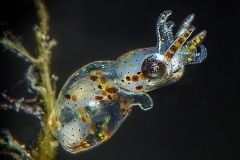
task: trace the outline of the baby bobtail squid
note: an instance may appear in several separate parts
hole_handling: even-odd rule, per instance
[[[115,61],[98,61],[88,64],[77,71],[70,77],[63,87],[59,95],[54,108],[49,118],[49,125],[54,135],[67,151],[74,153],[90,149],[100,144],[110,138],[115,132],[130,113],[133,106],[138,106],[145,110],[151,109],[154,106],[152,100],[146,92],[171,84],[179,80],[183,76],[184,65],[201,63],[206,58],[207,52],[205,47],[201,44],[206,35],[206,31],[202,31],[191,39],[188,40],[195,28],[190,25],[194,18],[193,14],[189,15],[183,22],[178,32],[174,36],[172,30],[174,23],[166,20],[172,12],[169,10],[162,12],[157,20],[156,30],[157,40],[157,45],[154,47],[138,49],[129,52],[121,56]],[[198,46],[200,49],[199,53],[197,50]]]

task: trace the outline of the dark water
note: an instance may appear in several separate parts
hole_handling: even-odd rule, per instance
[[[73,155],[65,151],[60,146],[56,159],[75,159],[88,160],[103,159],[107,160],[158,159],[175,160],[180,159],[238,159],[240,155],[240,118],[239,55],[239,40],[240,3],[212,1],[203,0],[191,1],[163,1],[157,0],[129,1],[125,0],[117,1],[80,1],[76,0],[58,2],[50,0],[46,3],[50,13],[50,35],[58,41],[58,46],[53,50],[52,65],[52,72],[59,77],[58,85],[58,91],[72,73],[84,65],[96,60],[113,60],[127,51],[138,48],[154,46],[156,44],[155,25],[158,15],[165,10],[170,9],[174,13],[168,18],[176,23],[175,32],[183,20],[188,14],[195,13],[195,19],[193,23],[197,29],[194,34],[207,29],[207,37],[203,43],[208,50],[208,57],[202,64],[187,66],[185,74],[179,83],[153,91],[149,93],[154,101],[154,107],[148,111],[143,111],[138,108],[134,108],[131,114],[112,138],[100,146],[88,151]],[[35,52],[34,33],[32,28],[37,22],[35,9],[31,1],[23,0],[18,1],[10,0],[5,0],[0,2],[0,24],[1,30],[10,30],[21,39],[24,44],[31,52]],[[9,52],[0,52],[0,93],[7,89],[12,97],[31,96],[25,93],[26,82],[21,83],[11,91],[12,87],[23,79],[27,66],[25,62]],[[32,116],[13,112],[0,110],[0,128],[8,128],[14,136],[22,143],[34,146],[34,140],[39,130],[40,124],[38,120]]]

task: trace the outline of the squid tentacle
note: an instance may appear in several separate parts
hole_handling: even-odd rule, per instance
[[[195,27],[194,26],[190,26],[188,30],[186,31],[180,36],[175,40],[165,53],[165,58],[167,61],[171,61],[170,60],[177,52],[183,45],[186,40],[190,37],[192,33],[195,29]]]
[[[182,23],[179,30],[178,31],[175,35],[175,40],[177,38],[185,32],[186,32],[186,31],[190,26],[192,22],[194,19],[195,15],[193,14],[189,14],[191,15],[188,15]]]
[[[168,42],[168,46],[170,46],[174,40],[173,32],[172,29],[175,25],[175,23],[171,21],[169,21],[166,23],[167,29],[168,27],[168,32],[166,34],[166,41]]]
[[[205,58],[203,57],[206,57],[206,50],[204,46],[201,46],[200,45],[202,42],[206,36],[206,32],[205,30],[201,32],[194,37],[189,41],[187,43],[184,47],[183,52],[184,56],[185,54],[186,64],[190,64],[201,63]],[[197,48],[200,46],[200,50],[201,49],[200,53],[197,53]]]
[[[200,47],[200,51],[197,55],[194,60],[191,64],[195,64],[203,62],[206,58],[207,56],[207,49],[202,45],[198,46]]]
[[[171,10],[167,10],[160,14],[160,15],[157,20],[156,30],[157,40],[157,48],[159,52],[159,54],[161,50],[163,45],[167,45],[164,43],[168,41],[167,40],[169,36],[168,37],[168,32],[171,32],[171,28],[175,25],[169,25],[169,28],[166,24],[167,19],[172,13],[172,11]]]

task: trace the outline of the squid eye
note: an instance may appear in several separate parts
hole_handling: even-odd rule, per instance
[[[163,61],[158,60],[156,56],[151,56],[144,60],[144,61],[141,68],[143,74],[150,78],[158,78],[162,76],[166,73],[166,66]]]

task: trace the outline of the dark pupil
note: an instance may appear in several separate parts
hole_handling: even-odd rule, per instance
[[[153,73],[159,72],[158,71],[160,68],[155,64],[151,64],[153,65],[149,67],[148,72],[152,74]]]

